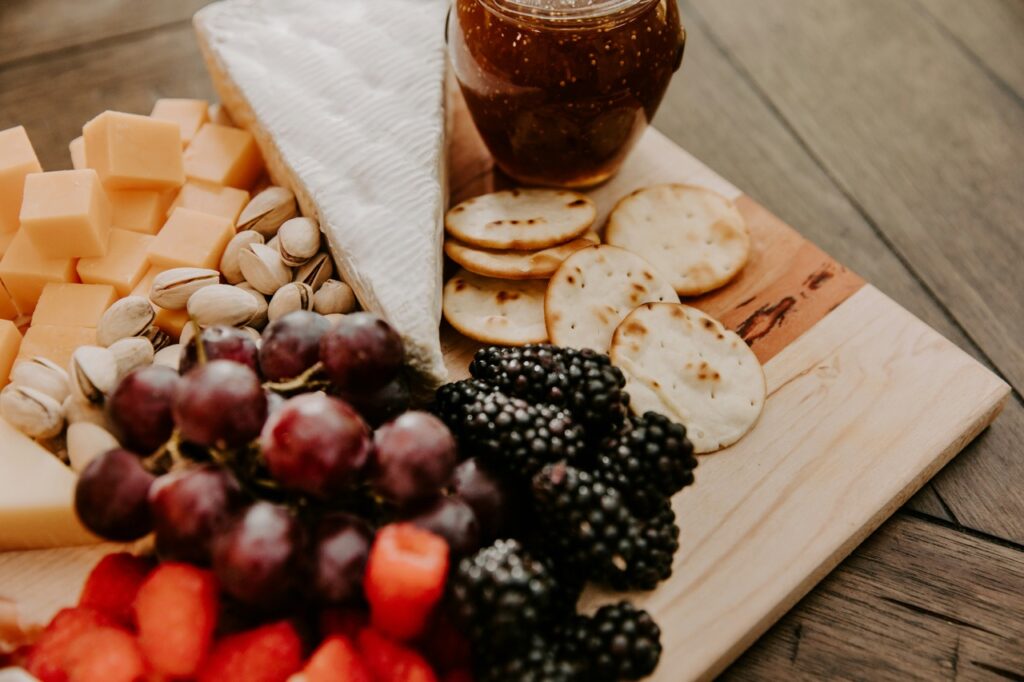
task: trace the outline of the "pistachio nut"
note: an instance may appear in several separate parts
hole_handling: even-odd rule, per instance
[[[62,405],[67,423],[72,424],[85,422],[94,424],[108,430],[113,427],[104,407],[83,401],[73,394],[66,399]]]
[[[262,341],[262,336],[260,332],[256,329],[250,326],[240,327],[241,330],[249,335],[258,347]]]
[[[299,213],[294,194],[288,189],[276,186],[270,186],[254,196],[241,213],[236,223],[236,232],[251,230],[258,232],[267,238],[273,237],[284,222],[294,217]]]
[[[266,296],[244,281],[236,287],[245,291],[253,296],[257,303],[258,309],[257,313],[254,317],[247,325],[259,330],[265,327],[268,321],[268,302]]]
[[[239,257],[241,269],[246,281],[258,291],[268,296],[272,295],[282,286],[292,280],[292,270],[284,264],[278,251],[266,245],[251,244],[242,250]]]
[[[216,270],[201,268],[174,268],[160,273],[154,278],[150,293],[150,299],[153,304],[169,310],[184,310],[192,294],[202,288],[220,283],[220,273]]]
[[[19,361],[14,367],[9,377],[12,384],[37,390],[51,397],[60,404],[66,399],[70,392],[69,376],[65,370],[55,363],[46,358],[40,357],[34,357],[28,360]]]
[[[119,447],[117,439],[106,429],[93,423],[83,421],[70,424],[67,430],[66,439],[67,453],[71,468],[77,472],[83,471],[88,464],[99,455]]]
[[[346,316],[345,314],[337,313],[333,313],[324,315],[325,319],[329,322],[332,327],[340,323]]]
[[[191,320],[184,325],[180,334],[178,344],[185,348],[195,335],[196,331],[196,326]]]
[[[265,243],[270,248],[276,251],[279,251],[279,242],[280,244],[279,236],[275,236]]]
[[[64,427],[64,417],[62,405],[49,395],[35,389],[11,384],[0,393],[0,414],[12,426],[31,438],[44,439],[57,436]]]
[[[156,314],[153,306],[147,298],[142,296],[129,296],[115,302],[101,317],[97,326],[97,342],[102,346],[107,347],[121,339],[144,335],[153,323]]]
[[[154,355],[153,364],[169,367],[178,372],[183,351],[182,344],[173,344],[164,348]]]
[[[314,311],[324,315],[338,313],[349,313],[355,311],[357,302],[353,291],[350,286],[343,282],[333,279],[328,279],[316,292],[314,298]]]
[[[272,322],[292,312],[303,310],[312,310],[314,295],[312,288],[307,284],[299,282],[293,282],[286,285],[277,291],[270,302],[268,312],[269,320]]]
[[[155,351],[159,351],[168,345],[172,343],[172,339],[168,334],[158,327],[151,325],[141,336],[150,341]]]
[[[298,217],[285,222],[278,233],[278,249],[286,265],[297,267],[304,264],[319,252],[321,244],[321,237],[318,223],[312,219],[304,217]]]
[[[318,291],[323,284],[332,277],[334,270],[333,262],[328,254],[324,253],[319,253],[311,259],[297,271],[294,281],[298,282],[302,282],[310,286],[314,292]]]
[[[187,307],[189,315],[195,322],[204,327],[213,325],[242,326],[248,324],[258,313],[258,305],[253,296],[235,286],[218,284],[201,289],[190,298]]]
[[[239,284],[245,280],[240,267],[239,256],[244,248],[251,244],[265,244],[265,239],[262,234],[252,230],[247,230],[237,234],[227,245],[220,261],[219,268],[226,282],[230,284]]]
[[[115,388],[118,378],[117,359],[109,349],[96,346],[81,346],[73,352],[69,372],[71,383],[72,394],[85,402],[96,404],[103,403],[107,395]]]
[[[114,354],[117,365],[119,379],[135,369],[152,363],[154,356],[154,345],[147,337],[134,337],[119,340],[109,346],[109,350]]]

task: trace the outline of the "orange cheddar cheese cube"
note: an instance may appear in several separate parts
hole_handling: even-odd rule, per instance
[[[83,136],[73,139],[69,145],[69,150],[73,169],[79,170],[89,167],[85,155],[85,145]]]
[[[79,347],[85,345],[96,345],[96,329],[89,327],[81,327],[46,325],[32,325],[26,330],[17,358],[22,359],[30,359],[34,357],[44,357],[62,367],[68,367],[73,352]]]
[[[189,178],[242,189],[250,188],[263,171],[263,163],[261,155],[252,134],[244,130],[208,123],[201,127],[184,154],[185,173]]]
[[[28,174],[40,173],[42,169],[24,127],[18,126],[0,132],[0,233],[11,233],[18,229],[25,179]]]
[[[213,184],[201,181],[189,180],[183,186],[171,206],[170,211],[179,207],[228,218],[233,225],[249,200],[249,193],[245,190]]]
[[[19,317],[19,312],[13,298],[4,286],[0,282],[0,319],[14,321]]]
[[[11,370],[18,355],[22,341],[22,336],[15,324],[8,320],[0,320],[0,387],[7,384]]]
[[[208,122],[208,110],[209,104],[205,100],[185,99],[159,99],[155,104],[151,114],[151,118],[177,123],[180,129],[183,146],[187,146],[191,141],[202,125]]]
[[[156,313],[154,324],[163,331],[176,340],[180,337],[181,332],[190,319],[187,310],[169,310],[153,304]],[[151,292],[152,283],[157,275],[166,269],[152,266],[143,278],[131,293],[132,296],[142,296],[148,298]]]
[[[111,111],[107,111],[91,120],[83,128],[86,157],[90,167],[95,169],[107,189],[166,189],[178,187],[184,182],[180,129],[176,123],[156,120],[149,117]]]
[[[50,258],[36,248],[24,230],[19,230],[0,262],[0,278],[22,313],[27,315],[32,313],[46,284],[53,282],[60,283],[77,282],[76,260],[67,258]]]
[[[111,190],[107,192],[112,208],[112,227],[152,235],[157,233],[165,220],[169,204],[174,200],[176,190]]]
[[[149,260],[152,265],[164,268],[185,267],[197,267],[217,269],[225,247],[235,234],[233,223],[226,218],[183,208],[176,208],[149,247]]]
[[[102,256],[106,253],[111,227],[111,206],[96,171],[90,169],[30,174],[26,179],[20,218],[22,229],[40,252],[51,258],[70,258]]]
[[[0,233],[0,259],[5,254],[11,243],[14,239],[17,233],[16,231],[11,233]]]
[[[39,299],[32,320],[33,325],[67,326],[74,327],[97,327],[100,317],[118,298],[114,287],[106,284],[50,283],[45,286]]]
[[[235,124],[226,108],[221,103],[211,103],[208,108],[208,118],[209,122],[220,125],[234,128]]]
[[[94,258],[84,258],[78,261],[77,269],[79,277],[83,283],[96,284],[107,284],[114,287],[119,296],[127,296],[143,277],[149,268],[148,250],[155,237],[127,230],[111,230],[109,249],[105,256]]]

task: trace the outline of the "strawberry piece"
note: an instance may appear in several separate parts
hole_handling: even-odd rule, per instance
[[[373,682],[371,675],[351,639],[341,636],[333,636],[326,639],[314,653],[302,671],[306,682]]]
[[[302,646],[300,638],[292,625],[286,620],[225,637],[217,642],[199,675],[199,682],[283,682],[302,668]]]
[[[106,556],[99,561],[89,575],[79,599],[79,605],[92,608],[108,615],[120,624],[130,629],[135,625],[132,606],[139,588],[153,567],[149,560],[126,553],[114,553]]]
[[[369,554],[364,579],[364,589],[371,608],[371,620],[374,628],[391,637],[402,640],[410,639],[420,634],[431,612],[443,594],[448,565],[448,544],[442,537],[408,524],[393,524],[380,529]]]
[[[364,610],[331,608],[323,611],[320,616],[320,629],[321,637],[325,639],[335,635],[340,635],[353,641],[357,638],[360,631],[369,625],[369,615]]]
[[[139,590],[134,604],[140,648],[153,671],[171,677],[189,677],[196,674],[210,647],[218,614],[218,593],[216,580],[211,572],[187,564],[164,563],[152,572]]]
[[[421,650],[437,671],[446,671],[470,667],[472,661],[470,644],[468,640],[455,626],[449,618],[439,614],[431,623],[420,640],[419,650]]]
[[[437,677],[427,661],[415,651],[385,637],[371,629],[365,629],[360,634],[358,640],[359,648],[375,682],[437,682]]]
[[[68,678],[66,667],[68,648],[82,635],[98,629],[114,626],[114,621],[108,616],[93,609],[84,607],[62,609],[44,630],[26,657],[25,666],[28,671],[42,682],[67,682]]]
[[[143,678],[146,672],[146,667],[140,650],[133,635],[121,629],[107,627],[86,632],[74,640],[67,649],[65,666],[68,672],[69,682],[134,682]]]

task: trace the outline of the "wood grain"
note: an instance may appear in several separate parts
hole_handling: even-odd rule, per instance
[[[985,356],[958,323],[887,244],[868,211],[873,207],[855,203],[833,179],[817,154],[780,114],[768,91],[762,89],[719,41],[712,24],[688,1],[682,4],[689,38],[686,62],[656,120],[658,127],[806,236],[977,358],[985,361]],[[954,519],[969,527],[1024,543],[1024,489],[1014,482],[1024,478],[1024,457],[1019,456],[1024,436],[1024,407],[1017,398],[1007,409],[997,425],[982,436],[932,483],[937,493],[913,501],[916,509]],[[975,154],[966,140],[945,140],[950,156],[961,157]],[[976,240],[997,240],[980,225],[972,225],[969,232]],[[822,120],[823,128],[851,125],[846,119]],[[869,88],[872,78],[889,78],[889,74],[864,74],[862,83]],[[798,68],[779,67],[796,77]],[[777,49],[768,41],[763,42],[764,50]],[[955,47],[945,44],[934,49],[951,50]]]
[[[92,43],[188,20],[194,12],[211,0],[134,0],[127,2],[120,0],[93,0],[74,2],[63,0],[4,0],[0,5],[0,66],[53,51],[62,51]]]
[[[665,653],[655,680],[709,679],[720,672],[996,416],[1009,388],[965,354],[871,286],[863,288],[765,365],[770,397],[760,422],[746,438],[721,454],[701,459],[697,484],[675,499],[676,515],[685,520],[673,578],[639,600],[662,622]]]
[[[722,680],[1001,680],[1024,679],[1024,637],[1020,625],[1024,618],[1024,594],[1013,586],[1024,584],[1024,571],[1019,550],[899,513],[844,563],[844,570],[834,572],[727,671]]]
[[[996,84],[960,50],[951,48],[948,38],[933,22],[922,21],[915,4],[880,0],[851,3],[840,0],[781,0],[769,3],[746,0],[694,0],[690,3],[712,25],[716,36],[855,203],[867,207],[877,228],[947,307],[1015,388],[1024,389],[1024,310],[1022,258],[1024,158],[1024,109],[1016,98]]]

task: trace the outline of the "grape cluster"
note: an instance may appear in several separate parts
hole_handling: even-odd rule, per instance
[[[385,321],[368,313],[350,314],[334,325],[318,314],[300,310],[268,325],[259,344],[237,328],[213,327],[202,330],[185,347],[179,372],[156,365],[129,372],[112,393],[107,409],[125,447],[101,455],[83,471],[76,488],[76,510],[85,525],[101,537],[127,542],[154,532],[157,551],[163,558],[213,567],[225,593],[241,606],[273,609],[306,597],[322,604],[348,604],[362,600],[364,569],[377,526],[397,520],[406,520],[446,538],[454,555],[470,554],[499,534],[504,524],[503,486],[469,461],[458,464],[455,439],[443,422],[427,412],[408,411],[408,384],[402,372],[404,353],[402,339]]]

